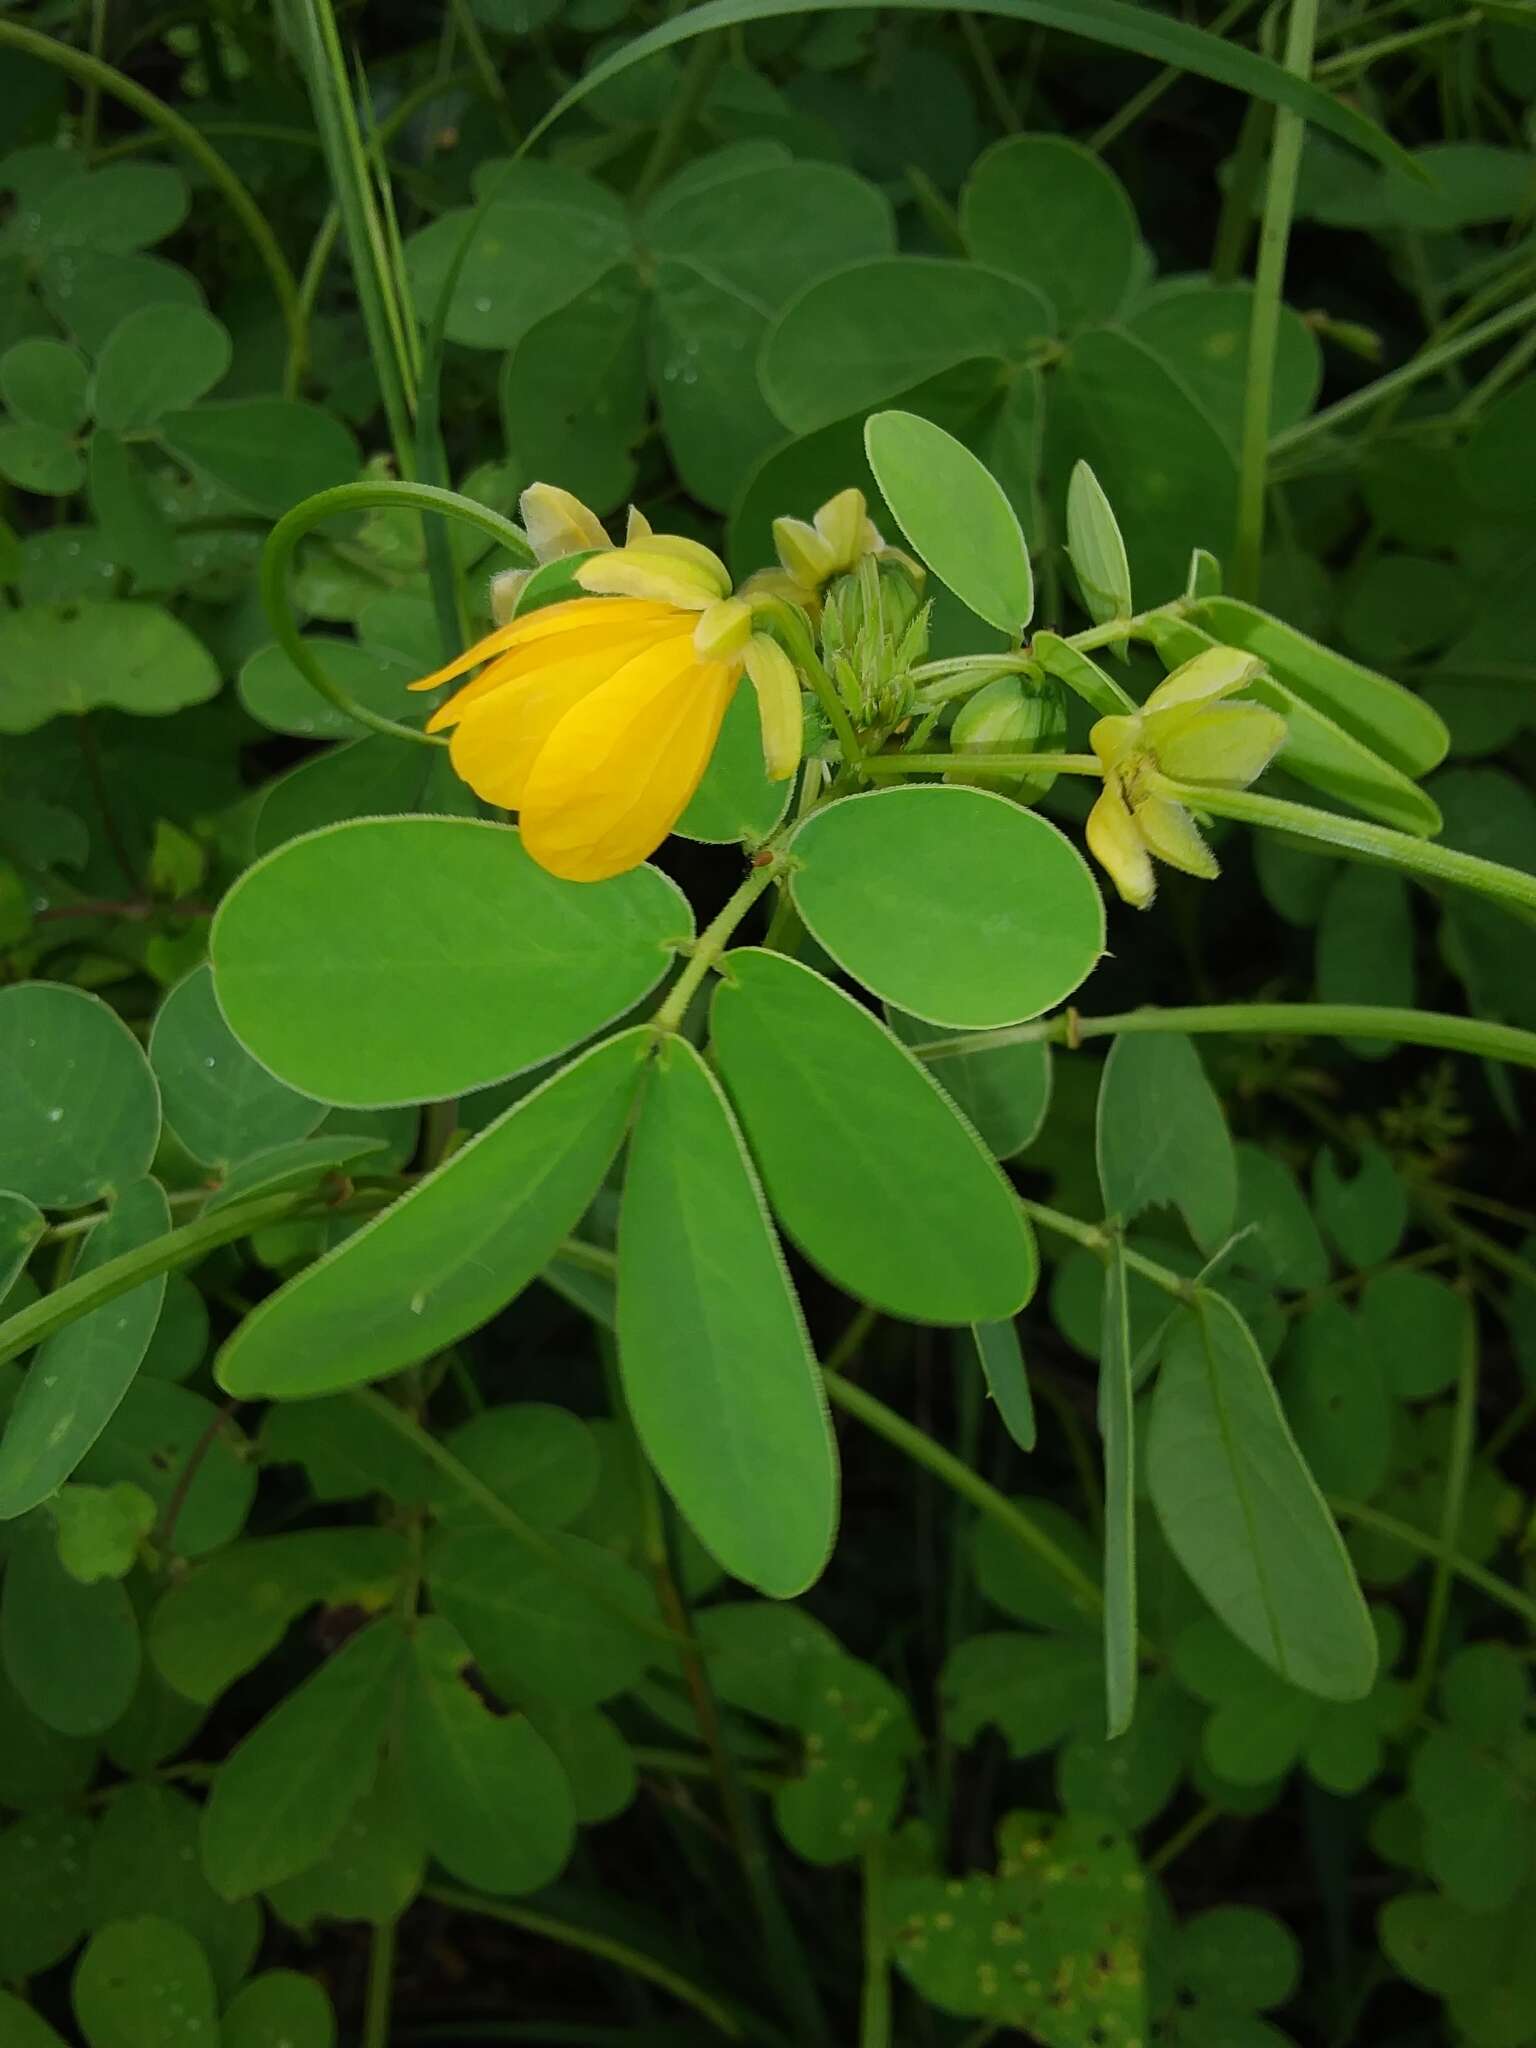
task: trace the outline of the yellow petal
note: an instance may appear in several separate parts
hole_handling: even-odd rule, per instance
[[[799,764],[803,746],[804,718],[799,677],[788,655],[778,643],[765,634],[753,634],[745,649],[745,666],[757,696],[766,774],[771,782],[788,779]]]
[[[595,881],[623,872],[645,860],[669,833],[703,776],[740,671],[739,662],[700,663],[686,638],[649,650],[574,707],[555,729],[534,764],[523,794],[520,821],[528,853],[553,873],[571,880]]]
[[[1165,773],[1177,780],[1206,783],[1228,788],[1245,788],[1260,775],[1287,738],[1287,723],[1281,715],[1260,705],[1242,702],[1176,708],[1146,716],[1147,736]]]
[[[1156,882],[1152,862],[1127,806],[1114,786],[1107,785],[1090,811],[1085,830],[1089,850],[1109,875],[1122,899],[1141,910],[1149,906],[1155,896]]]
[[[651,536],[589,559],[575,570],[575,581],[588,592],[650,600],[698,612],[730,594],[729,575],[717,557],[697,543],[684,543],[676,536]],[[686,545],[689,553],[678,552]]]
[[[850,571],[866,548],[866,540],[870,527],[864,493],[856,488],[848,488],[826,501],[814,514],[814,528],[830,550],[834,567],[842,571]]]
[[[1265,670],[1263,661],[1236,648],[1218,645],[1206,648],[1171,672],[1148,696],[1143,709],[1153,713],[1182,704],[1214,701],[1243,687]]]
[[[731,598],[718,601],[700,615],[693,634],[694,650],[701,661],[730,660],[742,654],[751,635],[752,616],[750,606],[738,599]]]
[[[456,772],[485,800],[511,809],[522,806],[528,777],[539,754],[559,724],[575,706],[625,672],[631,663],[659,650],[654,643],[643,646],[585,648],[562,659],[543,662],[471,706],[453,736],[450,757]],[[686,635],[661,643],[660,651],[689,644]]]
[[[523,639],[485,665],[480,674],[436,708],[426,728],[433,733],[458,723],[481,698],[521,682],[541,668],[593,655],[606,657],[605,673],[613,673],[637,653],[686,627],[692,615],[667,608],[658,617],[638,621],[627,607],[617,603],[579,623],[581,629]]]
[[[420,692],[435,688],[474,667],[521,644],[581,629],[603,616],[613,619],[618,601],[596,597],[583,597],[540,608],[493,630],[452,661],[407,687]],[[664,604],[631,599],[625,616],[635,623],[663,620],[675,609]]]
[[[1108,715],[1095,722],[1089,733],[1090,745],[1107,775],[1113,772],[1141,743],[1143,737],[1140,716],[1133,715]]]
[[[525,530],[538,562],[544,564],[578,552],[609,549],[612,544],[595,514],[570,492],[553,485],[536,482],[522,492],[519,506]]]
[[[1219,864],[1186,809],[1175,801],[1161,796],[1151,796],[1137,804],[1134,815],[1135,828],[1155,856],[1169,865],[1203,879],[1214,879],[1220,873]]]
[[[837,559],[831,543],[815,526],[801,519],[785,516],[773,520],[772,530],[776,551],[785,572],[794,582],[814,589],[833,575],[837,567]]]

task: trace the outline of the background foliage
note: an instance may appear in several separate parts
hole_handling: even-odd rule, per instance
[[[1536,39],[1525,7],[1326,0],[1312,75],[1399,147],[1308,128],[1255,468],[1250,338],[1274,108],[1221,64],[1282,49],[1286,21],[1251,5],[1083,9],[1076,35],[1026,5],[994,15],[722,5],[712,32],[605,63],[663,16],[620,0],[458,0],[446,8],[269,11],[227,0],[187,15],[41,5],[0,15],[0,1289],[7,1317],[180,1229],[186,1255],[73,1323],[0,1325],[0,1550],[0,2038],[21,2048],[322,2048],[333,2039],[979,2043],[1014,2030],[1056,2048],[1536,2040],[1531,1417],[1536,1416],[1536,1218],[1518,1068],[1371,1039],[1094,1037],[1090,1020],[1146,1003],[1412,1003],[1536,1029],[1536,952],[1499,909],[1271,837],[1225,835],[1216,889],[1170,875],[1149,918],[1116,909],[1075,1030],[929,1066],[1024,1192],[1045,1270],[1026,1313],[977,1298],[963,1258],[829,1226],[832,1132],[870,1129],[858,1100],[786,1135],[751,1108],[809,1081],[717,998],[715,1048],[779,1213],[839,1427],[843,1532],[827,1576],[799,1600],[752,1598],[657,1497],[614,1390],[614,1181],[566,1243],[529,1234],[521,1177],[590,1111],[562,1161],[579,1215],[623,1128],[614,1055],[590,1054],[471,1154],[486,1241],[533,1285],[425,1369],[413,1317],[475,1322],[472,1271],[446,1310],[400,1266],[309,1262],[528,1091],[525,1073],[641,1004],[687,910],[650,870],[577,931],[558,903],[524,908],[582,988],[511,977],[473,921],[504,834],[354,826],[353,893],[290,853],[283,930],[325,913],[304,993],[320,1019],[268,1072],[224,1021],[266,1028],[271,988],[206,964],[258,899],[233,888],[252,862],[344,820],[478,812],[438,755],[370,731],[312,690],[262,610],[257,565],[271,523],[315,491],[391,474],[455,486],[496,515],[536,476],[723,546],[738,574],[770,559],[769,521],[861,483],[864,415],[893,402],[946,426],[994,469],[1032,541],[1042,626],[1078,623],[1063,554],[1071,467],[1088,459],[1121,521],[1139,602],[1177,594],[1194,546],[1256,570],[1248,596],[1413,689],[1447,722],[1451,757],[1426,783],[1449,846],[1534,872]],[[1095,1361],[1116,1358],[1126,1389],[1189,1279],[1226,1248],[1205,1317],[1259,1482],[1286,1466],[1266,1369],[1366,1590],[1380,1668],[1366,1690],[1273,1653],[1310,1629],[1335,1559],[1257,1543],[1280,1577],[1212,1613],[1178,1559],[1249,1540],[1182,1478],[1201,1393],[1187,1314],[1141,1417],[1145,1467],[1098,1473]],[[310,655],[369,714],[420,720],[404,686],[484,622],[496,532],[424,522],[385,498],[296,539],[292,590]],[[630,1166],[637,1213],[687,1144],[700,1209],[725,1214],[742,1173],[701,1064],[679,1049]],[[705,923],[736,884],[755,735],[741,706],[716,780],[661,859]],[[1128,1733],[1103,1736],[1105,1519],[1138,1539],[1142,1684]],[[485,983],[455,1017],[399,939],[452,908]],[[660,1357],[719,1304],[705,1286],[624,1309],[626,1355]],[[886,1132],[898,1225],[919,1202],[931,1101],[912,1094]],[[750,1286],[730,1341],[793,1309],[742,1212]],[[250,1312],[303,1269],[320,1323]],[[361,1008],[394,1020],[363,1071],[345,1027]],[[690,1389],[641,1428],[698,1445]],[[733,1568],[763,1587],[784,1532],[765,1526]],[[941,598],[936,651],[987,643]],[[1085,803],[1064,777],[1041,806],[1075,835]],[[808,1001],[759,953],[757,1003]],[[1115,1131],[1171,1133],[1152,1176]],[[799,908],[840,962],[833,901]],[[789,1520],[829,1482],[814,1462],[796,1475]],[[829,1043],[862,1028],[851,1004],[816,1017]],[[443,1258],[421,1203],[414,1257]],[[945,1035],[890,1007],[908,1043]]]

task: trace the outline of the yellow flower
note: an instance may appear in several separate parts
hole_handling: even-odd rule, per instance
[[[480,665],[480,673],[433,712],[428,731],[452,727],[451,758],[455,770],[483,800],[518,812],[524,844],[534,859],[557,876],[576,881],[600,881],[641,864],[669,834],[703,777],[734,691],[746,667],[759,691],[769,771],[781,779],[793,773],[799,759],[800,693],[794,669],[755,646],[750,606],[731,595],[728,573],[718,557],[695,541],[651,533],[637,517],[625,546],[596,554],[575,572],[586,596],[556,603],[503,623],[455,660],[411,687],[432,689]]]
[[[1244,788],[1262,772],[1286,738],[1285,720],[1259,704],[1220,702],[1264,672],[1262,662],[1235,649],[1215,645],[1174,670],[1149,696],[1139,713],[1103,717],[1090,729],[1090,742],[1104,772],[1104,788],[1089,814],[1085,832],[1089,848],[1128,904],[1147,909],[1156,894],[1154,858],[1203,879],[1214,879],[1220,867],[1185,805],[1158,791],[1151,779],[1161,772],[1178,781],[1230,788]]]

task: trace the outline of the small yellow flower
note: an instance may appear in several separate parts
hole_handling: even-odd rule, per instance
[[[1088,846],[1128,904],[1147,909],[1156,894],[1154,859],[1203,879],[1215,879],[1220,867],[1186,807],[1148,783],[1159,771],[1177,781],[1229,788],[1247,787],[1262,772],[1286,738],[1285,721],[1257,703],[1221,701],[1262,674],[1264,664],[1240,651],[1220,646],[1209,648],[1174,671],[1150,694],[1139,713],[1102,717],[1088,736],[1104,773],[1104,787],[1085,825]]]
[[[480,673],[433,712],[428,731],[452,728],[451,759],[456,772],[483,800],[518,812],[525,847],[543,867],[567,880],[596,882],[644,862],[668,835],[704,776],[727,708],[745,668],[758,688],[769,773],[783,780],[799,760],[800,691],[793,667],[762,652],[774,644],[753,633],[751,607],[730,595],[729,575],[717,556],[695,541],[654,533],[635,515],[624,548],[605,547],[574,572],[586,596],[552,604],[500,625],[454,661],[411,686],[430,690],[479,666]],[[592,517],[578,502],[545,490],[563,540]],[[588,527],[580,545],[594,544]]]
[[[772,530],[780,566],[755,572],[744,587],[745,593],[787,599],[815,617],[825,585],[837,576],[850,573],[866,555],[885,556],[901,562],[911,572],[915,585],[921,586],[925,573],[921,565],[901,551],[889,547],[869,516],[864,492],[850,486],[824,503],[810,522],[789,516],[775,519]]]

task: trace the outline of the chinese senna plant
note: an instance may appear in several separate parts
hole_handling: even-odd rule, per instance
[[[1446,2004],[1458,2043],[1516,2048],[1536,2022],[1520,1953],[1536,1888],[1528,1664],[1490,1634],[1536,1625],[1532,1591],[1492,1567],[1524,1510],[1475,1440],[1479,1313],[1495,1308],[1536,1360],[1536,1256],[1480,1229],[1418,1162],[1455,1157],[1457,1075],[1471,1075],[1513,1129],[1536,1038],[1500,967],[1530,956],[1536,875],[1465,796],[1445,838],[1446,699],[1393,680],[1390,633],[1302,631],[1254,570],[1273,466],[1308,481],[1311,330],[1272,297],[1281,366],[1239,473],[1248,411],[1212,364],[1261,345],[1262,294],[1151,288],[1128,202],[1102,165],[1058,135],[1008,135],[968,175],[957,215],[920,172],[923,221],[964,253],[897,255],[886,193],[854,171],[744,143],[674,165],[730,34],[787,9],[709,0],[587,67],[555,113],[675,63],[630,216],[585,168],[529,157],[486,46],[497,8],[464,9],[472,78],[513,157],[476,166],[472,204],[399,235],[387,155],[406,127],[356,92],[328,6],[294,7],[289,28],[335,200],[301,282],[219,152],[148,93],[127,101],[195,158],[273,280],[284,396],[259,395],[223,324],[143,253],[186,192],[16,153],[17,275],[71,338],[28,332],[0,353],[0,473],[93,519],[30,535],[0,631],[0,732],[37,747],[37,790],[0,764],[0,949],[22,962],[45,924],[95,927],[102,899],[69,885],[32,920],[6,887],[23,826],[67,870],[81,803],[133,887],[126,956],[91,944],[0,981],[0,1804],[0,1878],[30,1902],[0,1929],[0,2048],[58,2048],[24,1990],[84,1944],[67,1999],[88,2048],[331,2048],[335,2021],[317,1969],[258,1968],[265,1931],[368,1925],[363,2048],[387,2048],[398,1924],[419,1899],[626,1974],[646,2039],[832,2043],[830,1946],[776,1875],[764,1815],[799,1866],[856,1873],[860,2048],[891,2048],[893,1982],[936,2048],[1016,2030],[1053,2048],[1266,2048],[1300,1965],[1281,1920],[1254,1905],[1177,1914],[1161,1874],[1210,1828],[1261,1815],[1294,1770],[1326,1839],[1400,1744],[1406,1788],[1371,1819],[1370,1849],[1396,1873],[1380,1936],[1397,1975]],[[998,5],[1029,36],[1064,27],[1256,95],[1239,171],[1275,194],[1304,117],[1334,131],[1311,205],[1361,203],[1351,142],[1420,243],[1418,165],[1306,74],[1119,1]],[[334,743],[120,846],[99,722],[217,717],[218,660],[239,667],[239,717],[268,736]],[[729,1865],[761,1964],[728,1983],[707,1948],[614,1903],[582,1833],[631,1810],[643,1779],[694,1894]],[[1277,922],[1319,929],[1319,1000],[1221,999],[1194,934],[1252,874]],[[1367,1062],[1405,1045],[1437,1055],[1431,1083],[1362,1132],[1305,1062],[1326,1041]],[[441,412],[463,360],[493,361],[509,461],[449,467]],[[1233,1099],[1266,1092],[1323,1134],[1313,1177],[1230,1129],[1215,1064]],[[1412,891],[1442,913],[1441,953],[1478,1014],[1414,1007]],[[360,328],[389,454],[366,465],[339,413]],[[995,1826],[957,1828],[971,1749],[1029,1786]],[[863,1544],[898,1617],[879,1652],[836,1561]],[[933,1702],[898,1686],[917,1605],[944,1648]],[[358,305],[356,328],[310,319],[339,233]],[[937,1502],[956,1516],[946,1585],[906,1569]],[[1073,230],[1020,271],[1015,225],[1050,200]],[[875,1452],[912,1484],[894,1509],[841,1478]],[[647,364],[669,486],[640,490]],[[1418,1570],[1429,1583],[1414,1654],[1391,1591]],[[239,47],[225,21],[187,48],[190,77]],[[1032,1477],[1049,1452],[1072,1469],[1081,1517]],[[1150,1855],[1136,1839],[1187,1788],[1194,1810]],[[66,694],[80,742],[64,774],[45,737]],[[1475,459],[1501,516],[1514,498],[1486,435]],[[74,49],[64,66],[95,95],[125,81]],[[120,995],[130,973],[161,991],[141,1032]],[[1147,1002],[1148,933],[1180,963]]]

